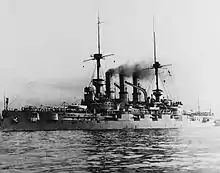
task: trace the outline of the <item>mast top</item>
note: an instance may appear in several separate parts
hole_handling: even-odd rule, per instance
[[[156,63],[156,44],[155,31],[154,17],[153,15],[153,32],[154,46],[154,63]]]
[[[98,13],[97,21],[98,27],[98,34],[97,32],[98,36],[98,41],[97,39],[98,45],[98,54],[101,54],[101,48],[100,35],[100,24],[103,22],[100,21],[99,12]]]

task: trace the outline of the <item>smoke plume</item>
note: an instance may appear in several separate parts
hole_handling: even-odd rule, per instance
[[[130,64],[132,65],[128,64],[120,65],[120,66],[116,68],[112,68],[107,71],[107,72],[112,74],[113,75],[122,74],[127,77],[131,77],[134,72],[135,74],[135,75],[141,79],[147,78],[151,75],[153,74],[152,65],[148,63],[144,62],[146,61],[142,61],[134,64]]]

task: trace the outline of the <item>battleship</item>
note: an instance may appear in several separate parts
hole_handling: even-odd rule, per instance
[[[187,120],[187,116],[183,114],[183,105],[180,101],[176,101],[163,97],[163,91],[159,85],[159,70],[171,65],[161,65],[157,59],[156,52],[156,36],[154,28],[153,30],[153,63],[150,67],[143,69],[139,69],[131,73],[130,78],[133,82],[129,82],[123,69],[110,69],[106,71],[103,78],[100,73],[101,61],[114,54],[103,55],[101,52],[100,43],[100,25],[101,23],[98,16],[97,31],[97,42],[98,52],[92,55],[90,59],[83,61],[95,61],[96,65],[95,69],[96,75],[91,81],[89,85],[84,88],[84,97],[80,104],[73,104],[61,106],[43,106],[39,107],[33,106],[25,106],[18,109],[13,109],[9,107],[9,98],[4,98],[4,109],[2,110],[1,127],[2,131],[44,131],[67,130],[108,130],[131,129],[152,129],[175,128],[179,128],[183,127]],[[140,75],[144,70],[151,70],[153,73],[155,88],[151,90],[151,95],[146,89],[139,84],[141,80]],[[133,90],[132,99],[129,99],[128,87]],[[113,77],[117,78],[119,82],[113,82]],[[140,100],[141,95],[145,98]],[[112,88],[117,88],[118,92]]]

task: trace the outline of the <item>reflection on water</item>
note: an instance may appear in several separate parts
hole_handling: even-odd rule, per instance
[[[0,172],[56,172],[122,172],[126,173],[135,172],[207,172],[218,172],[220,169],[220,144],[220,136],[217,132],[219,127],[200,127],[188,129],[174,130],[149,130],[127,131],[77,131],[43,132],[27,132],[1,133],[0,146]]]

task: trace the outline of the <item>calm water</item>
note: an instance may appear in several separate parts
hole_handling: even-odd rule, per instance
[[[25,132],[1,133],[0,146],[0,173],[8,172],[12,173],[21,172],[33,173],[51,172],[55,173],[60,172],[64,173],[73,172],[120,172],[124,173],[137,172],[192,172],[209,173],[220,172],[220,127],[209,126],[211,127],[197,127],[178,130],[153,130],[131,131],[109,131],[105,132],[97,131],[93,132],[85,131],[71,131],[49,132]]]

